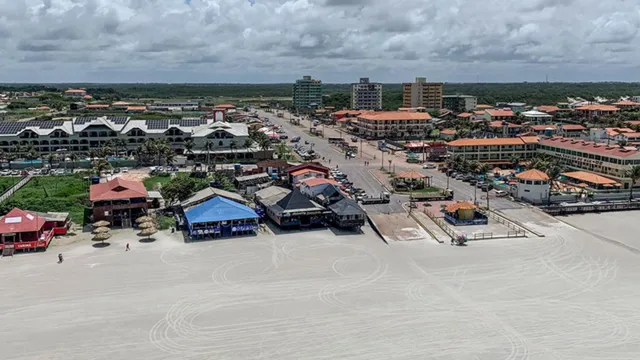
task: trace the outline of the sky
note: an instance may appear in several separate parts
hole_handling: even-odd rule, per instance
[[[459,82],[494,82],[551,81],[640,81],[640,0],[252,0],[0,0],[0,82],[119,82],[198,83],[255,83],[292,82],[304,75],[310,75],[327,83],[356,83],[359,77],[368,77],[373,81],[387,83],[410,82],[416,77],[426,77],[428,81]]]

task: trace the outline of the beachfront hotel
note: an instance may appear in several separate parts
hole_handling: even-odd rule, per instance
[[[524,137],[504,138],[476,139],[459,139],[447,143],[447,153],[450,158],[454,158],[459,156],[468,161],[477,161],[483,163],[488,163],[494,165],[506,165],[511,164],[511,158],[515,156],[522,160],[532,159],[536,153],[536,147],[539,140],[537,136],[522,136]]]

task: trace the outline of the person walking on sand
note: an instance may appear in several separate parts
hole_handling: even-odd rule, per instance
[[[128,242],[126,245],[126,250],[124,251],[130,251],[130,245]]]

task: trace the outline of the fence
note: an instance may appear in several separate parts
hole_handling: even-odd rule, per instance
[[[519,225],[514,222],[494,213],[493,211],[488,210],[481,208],[477,210],[489,218],[494,220],[512,230],[508,232],[508,237],[525,237],[526,233],[525,228]],[[538,236],[542,236],[536,233],[534,233]],[[510,233],[513,236],[509,236]]]
[[[475,240],[492,239],[493,237],[493,233],[474,233],[473,235],[473,239]]]
[[[454,239],[457,237],[457,233],[447,225],[443,218],[436,217],[435,215],[425,209],[425,210],[422,211],[437,225],[451,238]]]
[[[21,180],[12,187],[8,189],[1,195],[0,196],[0,203],[4,202],[7,199],[26,184],[32,179],[33,175],[29,174],[21,179]]]

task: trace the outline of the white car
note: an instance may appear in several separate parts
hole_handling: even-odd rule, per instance
[[[125,167],[123,168],[121,168],[121,172],[123,173],[127,173],[129,169]]]
[[[498,197],[505,197],[509,194],[506,191],[502,190],[496,190],[495,192],[495,196]]]
[[[427,163],[423,164],[422,168],[425,169],[436,169],[437,167],[437,165],[432,163]]]

